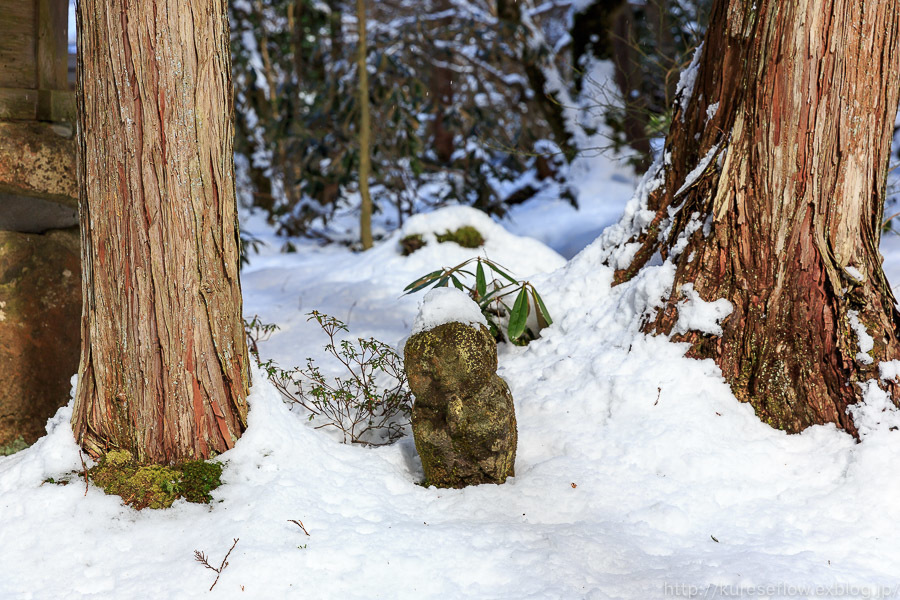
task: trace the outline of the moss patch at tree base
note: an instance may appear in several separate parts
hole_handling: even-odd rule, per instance
[[[140,465],[135,462],[131,453],[125,450],[114,450],[102,456],[98,464],[87,471],[88,475],[95,485],[103,489],[106,493],[120,496],[125,503],[139,510],[145,508],[169,508],[179,497],[197,503],[209,503],[212,499],[210,492],[221,484],[222,465],[214,462],[191,461],[172,466],[154,465]]]
[[[7,445],[0,445],[0,456],[8,456],[25,449],[29,447],[29,444],[20,436],[19,436]]]

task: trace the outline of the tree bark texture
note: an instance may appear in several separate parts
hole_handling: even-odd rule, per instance
[[[666,305],[644,328],[651,332],[672,332],[688,282],[704,301],[726,298],[734,305],[719,337],[690,332],[674,337],[691,343],[690,356],[715,358],[738,399],[752,404],[762,421],[793,433],[813,424],[834,423],[853,434],[857,431],[846,408],[861,398],[860,382],[878,378],[878,362],[900,358],[896,304],[881,267],[879,241],[891,136],[900,86],[900,0],[716,0],[693,82],[680,90],[664,157],[640,223],[634,222],[638,250],[630,264],[616,272],[616,282],[628,280],[657,252],[677,265],[674,287]],[[897,399],[898,381],[880,382]],[[866,335],[875,343],[866,351]]]
[[[165,462],[202,458],[231,448],[246,426],[249,373],[239,280],[239,244],[233,172],[233,110],[226,0],[79,0],[78,11],[79,176],[83,274],[82,352],[73,421],[76,439],[93,457],[111,448],[129,449],[140,461]]]

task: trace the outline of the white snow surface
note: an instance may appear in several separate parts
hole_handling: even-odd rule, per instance
[[[680,74],[678,83],[676,87],[676,97],[681,110],[681,120],[684,121],[686,110],[692,98],[697,76],[699,72],[699,61],[702,55],[703,47],[702,41],[693,53],[691,62],[687,68],[683,70]]]
[[[845,272],[858,282],[862,282],[865,280],[865,276],[855,267],[847,265],[849,266],[844,267]]]
[[[483,325],[488,326],[487,320],[481,312],[478,305],[464,292],[452,287],[443,287],[430,290],[421,301],[412,329],[412,334],[432,329],[440,325],[452,322],[456,322],[471,326]]]
[[[654,181],[652,173],[627,207],[618,187],[593,180],[593,202],[618,206],[627,216],[568,262],[536,240],[515,236],[477,212],[445,208],[413,219],[368,252],[355,254],[343,247],[300,244],[295,254],[279,254],[276,243],[254,257],[242,277],[246,313],[282,327],[259,348],[286,368],[313,356],[325,372],[337,372],[322,350],[327,338],[306,316],[313,308],[343,319],[351,329],[348,338],[373,336],[401,348],[413,325],[421,293],[402,296],[404,286],[425,273],[484,254],[537,286],[555,323],[525,349],[500,345],[500,371],[514,395],[519,437],[514,477],[503,484],[447,490],[418,486],[423,476],[411,436],[379,449],[343,444],[327,429],[316,429],[301,410],[290,410],[259,370],[254,370],[248,429],[234,449],[222,455],[224,482],[209,506],[178,502],[170,509],[136,511],[76,477],[66,487],[43,482],[82,469],[65,406],[48,422],[48,435],[26,450],[0,460],[0,599],[162,598],[489,599],[659,599],[696,594],[709,598],[742,593],[766,598],[875,597],[897,592],[900,557],[900,480],[893,475],[900,458],[900,416],[874,382],[864,382],[865,401],[853,410],[862,443],[831,426],[814,426],[795,436],[770,428],[735,398],[713,362],[685,359],[686,346],[639,333],[642,320],[671,290],[675,269],[669,262],[644,268],[631,282],[611,288],[610,240],[625,239],[644,219],[639,198]],[[726,307],[689,296],[679,314],[692,313],[684,325],[714,333]],[[475,224],[487,239],[484,249],[468,250],[451,243],[437,244],[432,235],[462,224]],[[215,588],[209,591],[216,574],[194,561],[193,550],[203,550],[217,566],[235,539],[239,539]],[[547,210],[540,230],[557,246],[564,246],[571,232]],[[900,276],[900,238],[889,236],[882,246],[889,278]],[[429,244],[406,258],[399,254],[398,240],[411,232],[423,233]],[[265,238],[260,217],[250,215],[244,226]],[[900,367],[887,363],[880,375],[896,378]],[[598,172],[615,173],[598,157]],[[289,521],[302,521],[310,536]]]
[[[864,364],[872,364],[874,360],[868,353],[874,348],[874,340],[868,332],[864,324],[859,319],[859,312],[850,310],[848,314],[851,327],[857,335],[857,342],[859,351],[856,356],[856,360]]]
[[[674,329],[675,333],[683,334],[692,330],[701,332],[710,335],[721,336],[723,331],[719,323],[733,312],[733,305],[726,299],[718,299],[712,302],[704,301],[691,283],[683,285],[680,292],[687,298],[678,303],[678,319]]]

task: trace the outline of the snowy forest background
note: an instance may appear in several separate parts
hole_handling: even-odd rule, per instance
[[[0,598],[312,597],[317,598],[654,598],[748,594],[767,598],[900,596],[900,484],[893,475],[900,453],[900,413],[874,390],[854,413],[863,444],[832,426],[815,426],[796,436],[772,429],[736,400],[713,362],[686,359],[685,346],[639,332],[643,316],[672,287],[673,267],[660,261],[626,284],[614,288],[598,237],[641,192],[643,173],[661,151],[682,77],[704,32],[709,0],[590,1],[382,0],[366,3],[375,247],[360,253],[358,44],[357,4],[332,0],[235,0],[230,3],[236,129],[235,161],[245,258],[242,274],[245,317],[279,329],[256,332],[260,360],[288,369],[314,361],[328,377],[341,372],[311,311],[334,315],[349,327],[345,340],[373,337],[400,351],[412,328],[422,294],[403,295],[406,285],[428,272],[485,255],[540,291],[555,322],[527,346],[500,343],[500,371],[515,396],[519,435],[516,475],[505,484],[446,491],[422,487],[422,469],[409,434],[384,447],[349,444],[340,431],[280,395],[261,368],[254,369],[249,428],[235,448],[217,459],[226,467],[210,507],[178,501],[169,509],[136,511],[93,486],[45,484],[83,469],[70,426],[71,404],[48,422],[48,435],[31,447],[0,460]],[[900,236],[893,233],[900,181],[893,168],[881,249],[889,279],[900,283]],[[485,242],[475,249],[438,241],[438,236],[465,226],[477,228]],[[214,574],[193,559],[198,548],[216,565],[232,549],[212,593]],[[697,302],[693,326],[715,330],[717,317]],[[405,255],[404,238],[420,236],[425,246]],[[900,135],[895,135],[892,162],[900,162]]]

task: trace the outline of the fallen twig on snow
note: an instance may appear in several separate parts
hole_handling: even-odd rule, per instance
[[[196,550],[194,552],[195,560],[207,568],[217,572],[217,577],[210,588],[210,592],[217,583],[222,572],[228,565],[227,559],[240,539],[238,538],[234,538],[234,543],[225,556],[219,568],[217,568],[210,565],[207,558],[203,552]]]

